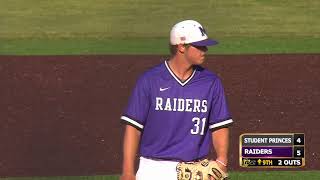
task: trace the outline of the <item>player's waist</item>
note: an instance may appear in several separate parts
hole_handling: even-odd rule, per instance
[[[190,163],[199,162],[205,159],[207,157],[203,157],[190,160],[186,160],[174,158],[169,158],[157,157],[141,156],[140,159],[153,161],[164,162],[169,162],[167,163],[172,162],[172,163],[185,162]]]

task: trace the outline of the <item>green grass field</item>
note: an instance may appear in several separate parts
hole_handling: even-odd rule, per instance
[[[164,0],[160,1],[152,0],[93,0],[89,1],[79,0],[52,1],[48,0],[30,0],[26,1],[16,0],[1,0],[0,5],[0,54],[17,54],[21,55],[38,54],[114,54],[118,53],[133,54],[168,54],[167,46],[169,31],[173,24],[183,19],[195,19],[204,24],[211,37],[219,40],[221,44],[209,52],[212,53],[225,54],[270,53],[320,53],[320,40],[320,1],[309,0],[290,2],[286,0],[230,0],[226,1],[218,0],[206,0],[201,2],[189,0]]]
[[[320,179],[320,172],[318,171],[306,171],[302,172],[302,171],[297,172],[281,171],[272,171],[264,172],[260,171],[262,172],[231,172],[230,175],[230,179],[233,180],[316,180]],[[38,177],[16,178],[1,178],[1,180],[117,180],[120,178],[117,176],[71,176],[67,177]]]
[[[86,54],[168,54],[168,40],[164,38],[151,38],[145,39],[141,38],[115,39],[91,39],[86,39],[7,39],[3,40],[0,44],[0,54],[27,55],[62,55],[67,54],[71,55]],[[267,54],[274,53],[272,54],[291,53],[319,53],[320,42],[320,38],[305,37],[293,38],[282,38],[274,39],[269,37],[267,38],[244,38],[226,37],[219,40],[220,44],[209,48],[209,54]]]

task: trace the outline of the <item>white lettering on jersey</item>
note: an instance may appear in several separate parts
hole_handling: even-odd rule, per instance
[[[174,103],[173,107],[173,111],[176,111],[176,108],[177,98],[173,98],[173,105]]]
[[[179,97],[178,102],[178,110],[179,112],[183,112],[184,110],[184,101],[185,103],[184,99],[180,99]],[[168,99],[170,99],[169,97]]]
[[[168,111],[172,111],[171,106],[170,100],[169,97],[166,101],[165,109],[163,110]]]
[[[187,99],[185,100],[186,102],[186,106],[185,111],[188,112],[192,112],[192,108],[190,108],[191,104],[193,100],[191,99]]]
[[[197,99],[194,99],[194,107],[193,112],[200,112],[200,105],[201,101]]]
[[[163,110],[162,107],[163,99],[160,97],[156,97],[156,106],[155,110]]]
[[[203,100],[202,103],[202,107],[201,112],[207,112],[207,100]]]
[[[208,108],[207,107],[207,100],[192,99],[172,98],[168,98],[164,99],[161,97],[156,97],[156,103],[155,110],[162,111],[169,111],[188,112],[200,112],[204,113],[207,112]]]

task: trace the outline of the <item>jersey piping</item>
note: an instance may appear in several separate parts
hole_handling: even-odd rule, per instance
[[[209,129],[214,129],[219,127],[228,125],[234,122],[233,121],[232,119],[229,119],[218,123],[213,124],[209,126]]]
[[[194,70],[190,77],[185,80],[186,81],[181,81],[174,73],[169,66],[166,60],[165,63],[167,69],[174,79],[182,86],[184,86],[194,77],[196,70]]]
[[[143,129],[145,127],[141,124],[140,124],[136,121],[126,116],[121,116],[121,118],[119,119],[121,119],[136,127],[140,129]]]

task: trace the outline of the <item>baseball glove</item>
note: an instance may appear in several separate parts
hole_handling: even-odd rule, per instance
[[[213,179],[218,180],[226,180],[228,176],[228,174],[221,170],[218,165],[217,162],[213,161],[209,161],[208,159],[201,160],[203,161],[189,163],[183,162],[178,163],[177,168],[176,166],[177,174],[177,179],[180,180],[210,180],[210,175]]]

